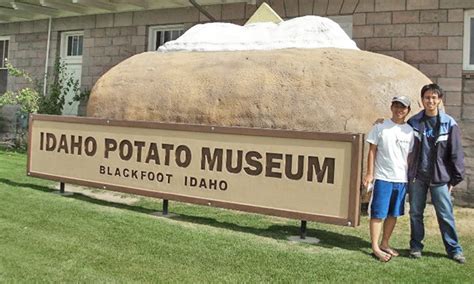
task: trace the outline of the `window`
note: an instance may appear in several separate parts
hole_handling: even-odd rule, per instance
[[[82,62],[83,46],[83,40],[84,36],[83,31],[76,31],[72,32],[63,32],[61,35],[61,58],[68,61],[68,63],[78,63]]]
[[[6,91],[7,83],[8,71],[6,67],[6,60],[8,57],[9,38],[7,37],[0,37],[0,94],[2,94]]]
[[[82,55],[83,41],[83,36],[81,35],[71,35],[67,36],[68,43],[67,44],[67,56],[80,56]]]
[[[162,45],[168,41],[175,40],[184,33],[184,25],[175,25],[173,26],[154,26],[149,28],[148,45],[148,51],[157,51],[158,47]]]
[[[465,12],[464,25],[464,40],[463,61],[463,70],[474,70],[474,10],[469,10]]]

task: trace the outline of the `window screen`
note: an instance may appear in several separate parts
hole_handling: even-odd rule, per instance
[[[157,30],[155,40],[156,38],[155,45],[155,50],[157,50],[159,46],[160,46],[169,41],[177,39],[180,36],[184,33],[184,30],[182,29],[177,29],[175,30]]]
[[[470,64],[474,65],[474,18],[473,16],[470,20],[470,42],[469,59],[469,64]]]
[[[9,41],[7,40],[0,40],[0,94],[2,94],[6,91],[7,81],[8,71],[6,68],[6,60],[8,57],[8,49]]]
[[[67,56],[80,56],[82,55],[83,47],[83,36],[81,35],[72,35],[67,37]]]

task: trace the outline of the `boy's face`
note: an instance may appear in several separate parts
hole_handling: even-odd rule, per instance
[[[405,120],[405,119],[408,114],[410,110],[409,107],[407,107],[401,103],[399,102],[393,102],[391,106],[392,116],[392,118],[399,120]]]
[[[431,91],[427,91],[423,94],[422,99],[422,103],[426,111],[436,111],[441,101],[441,99],[438,95],[438,94]]]

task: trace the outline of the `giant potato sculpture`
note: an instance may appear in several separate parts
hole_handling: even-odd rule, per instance
[[[100,78],[92,90],[87,110],[88,116],[115,119],[156,121],[161,122],[253,127],[332,132],[368,132],[376,118],[390,116],[389,106],[392,96],[405,95],[412,99],[412,113],[419,110],[419,89],[431,80],[410,65],[390,57],[365,51],[331,48],[315,49],[289,49],[265,51],[211,52],[176,52],[170,53],[148,52],[133,56],[114,67]]]

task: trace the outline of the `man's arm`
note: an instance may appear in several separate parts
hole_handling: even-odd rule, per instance
[[[449,168],[451,177],[449,184],[450,188],[454,187],[464,179],[465,172],[464,161],[464,155],[463,148],[461,142],[461,137],[460,130],[457,124],[452,127],[451,133],[449,137],[448,144],[449,142],[450,160],[451,164]]]

